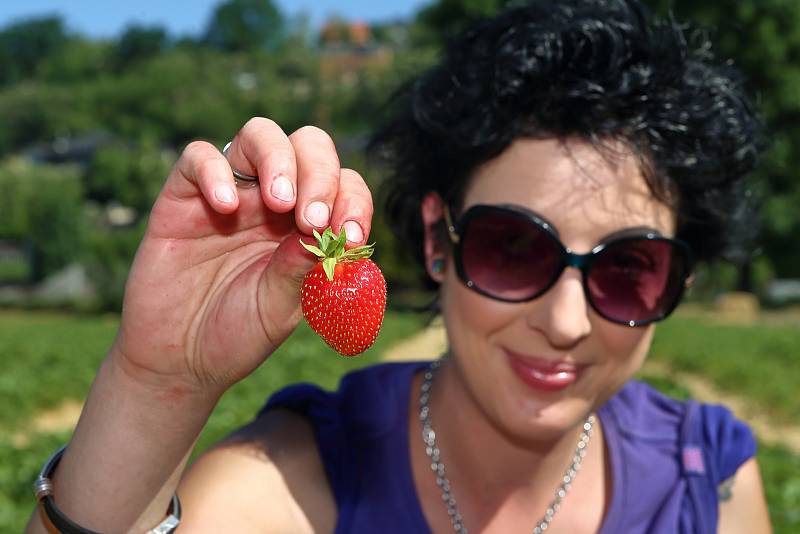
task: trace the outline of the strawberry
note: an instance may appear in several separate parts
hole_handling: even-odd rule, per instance
[[[384,316],[386,301],[386,282],[378,266],[370,258],[375,244],[360,246],[345,251],[346,235],[343,227],[338,237],[329,227],[321,235],[314,229],[314,235],[320,246],[308,245],[301,240],[301,244],[321,260],[305,275],[301,291],[302,312],[310,327],[331,347],[344,356],[354,356],[364,351],[372,345],[376,338]]]

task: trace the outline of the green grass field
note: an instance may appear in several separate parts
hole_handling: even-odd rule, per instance
[[[114,316],[80,316],[57,314],[0,311],[0,357],[5,364],[0,380],[0,534],[21,532],[34,504],[31,485],[43,461],[54,450],[69,439],[69,433],[39,435],[23,448],[14,447],[11,438],[15,433],[29,429],[32,418],[40,411],[57,406],[66,399],[83,399],[87,394],[95,372],[116,332],[118,318]],[[197,451],[201,451],[253,417],[271,392],[287,384],[305,381],[313,382],[332,389],[347,371],[377,362],[381,353],[395,343],[419,330],[423,323],[422,318],[409,314],[389,313],[375,345],[358,358],[343,358],[330,349],[302,322],[290,339],[270,359],[248,378],[235,386],[223,397],[199,439]]]
[[[768,322],[751,325],[720,324],[695,314],[677,314],[657,327],[650,358],[667,363],[680,371],[704,375],[714,382],[721,390],[735,394],[741,394],[756,402],[766,415],[775,420],[796,424],[800,423],[797,415],[800,411],[800,397],[798,386],[800,382],[800,320],[793,324],[789,323]]]
[[[0,381],[0,534],[21,532],[34,503],[30,485],[44,458],[70,437],[68,432],[38,435],[25,446],[12,445],[12,435],[30,428],[32,418],[43,410],[57,406],[67,399],[80,400],[86,395],[96,369],[113,339],[118,321],[116,316],[94,316],[0,311],[0,356],[5,364]],[[778,420],[790,422],[800,406],[795,387],[800,380],[796,361],[800,347],[800,336],[795,325],[739,327],[719,325],[692,317],[676,316],[658,327],[652,357],[669,363],[672,367],[703,374],[721,389],[747,396]],[[201,436],[197,450],[202,450],[251,418],[271,392],[289,383],[308,381],[333,389],[343,373],[352,369],[375,363],[384,350],[417,331],[422,326],[422,318],[408,313],[389,313],[376,345],[363,356],[353,359],[339,357],[324,345],[303,323],[284,346],[250,377],[233,388],[224,396]],[[800,532],[800,457],[780,448],[761,445],[759,456],[776,533]],[[645,376],[647,380],[673,396],[685,397],[688,393],[682,385],[661,376]]]

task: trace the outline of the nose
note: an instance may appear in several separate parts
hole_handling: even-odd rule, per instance
[[[580,270],[573,268],[567,268],[553,286],[543,295],[530,303],[531,309],[528,315],[528,326],[541,332],[555,349],[568,349],[574,346],[591,333],[592,325],[589,316],[588,304],[583,288]]]

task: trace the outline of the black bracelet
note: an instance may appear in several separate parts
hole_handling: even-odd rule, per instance
[[[52,496],[53,487],[51,477],[68,446],[64,445],[47,460],[33,485],[35,494],[51,524],[60,532],[64,534],[100,534],[94,531],[82,527],[71,520],[58,509]],[[178,495],[174,494],[169,508],[167,512],[168,516],[163,522],[146,534],[170,534],[179,526],[181,514],[181,507]]]

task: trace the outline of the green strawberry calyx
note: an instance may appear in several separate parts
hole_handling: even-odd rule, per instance
[[[354,261],[368,258],[373,254],[375,243],[360,246],[345,250],[346,238],[346,233],[343,226],[338,236],[334,233],[331,227],[327,227],[321,235],[314,229],[313,234],[317,240],[318,246],[310,245],[300,240],[301,245],[307,250],[317,256],[322,262],[323,269],[329,281],[333,281],[335,267],[338,262],[347,261]]]

